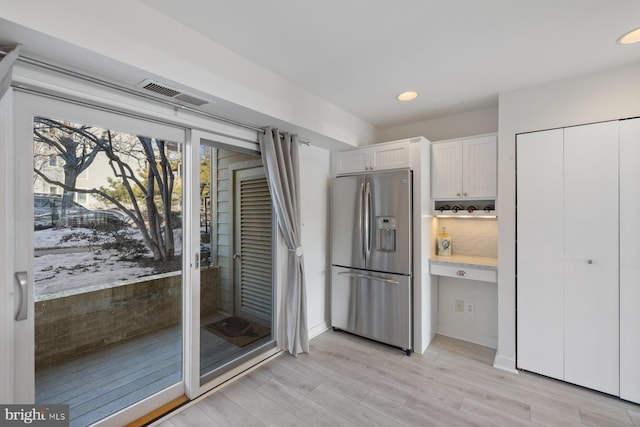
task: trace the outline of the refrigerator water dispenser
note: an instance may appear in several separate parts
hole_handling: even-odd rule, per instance
[[[379,216],[376,218],[377,222],[377,243],[376,248],[378,251],[391,252],[396,252],[396,228],[397,222],[396,217],[390,216]]]

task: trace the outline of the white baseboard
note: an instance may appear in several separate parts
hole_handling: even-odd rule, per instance
[[[489,337],[470,333],[467,331],[453,328],[445,327],[438,325],[437,332],[438,334],[462,340],[492,348],[496,349],[498,345],[497,338]]]
[[[319,324],[308,329],[308,333],[309,339],[311,339],[319,335],[329,329],[329,325],[326,321]]]
[[[515,359],[506,357],[496,354],[494,361],[493,367],[499,369],[509,372],[518,374],[518,372],[515,368]]]

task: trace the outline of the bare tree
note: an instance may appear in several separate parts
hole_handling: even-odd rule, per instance
[[[98,148],[107,158],[112,171],[111,188],[78,189],[73,185],[56,181],[34,167],[34,172],[48,182],[69,191],[92,194],[109,202],[128,215],[140,231],[143,239],[156,261],[169,260],[175,256],[175,246],[173,232],[172,198],[175,185],[175,176],[172,160],[168,154],[167,143],[163,140],[139,136],[135,138],[114,138],[115,134],[111,131],[105,129],[103,138],[93,135],[86,127],[75,129],[80,133],[87,133],[93,136],[92,140]],[[136,163],[145,171],[136,173],[132,165]]]
[[[61,215],[60,220],[66,224],[66,214],[72,204],[74,190],[78,176],[90,166],[101,149],[98,143],[98,137],[90,132],[90,127],[73,125],[69,123],[40,117],[35,117],[34,122],[34,142],[43,144],[48,149],[44,151],[47,158],[53,155],[60,157],[64,162],[62,166],[64,174],[63,181],[63,194],[61,204]],[[34,168],[40,169],[43,163],[41,158],[39,165],[34,164]]]

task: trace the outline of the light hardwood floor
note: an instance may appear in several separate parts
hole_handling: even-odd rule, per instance
[[[125,342],[107,346],[99,351],[77,357],[51,367],[39,370],[36,374],[36,404],[51,404],[62,403],[70,405],[70,427],[79,427],[89,425],[180,381],[182,377],[182,334],[180,326],[166,328]],[[244,348],[229,343],[201,328],[201,374],[207,373],[228,361],[240,356],[269,337]],[[209,319],[202,324],[208,324],[213,320]],[[219,315],[214,321],[225,316]]]
[[[155,423],[159,427],[248,426],[290,426],[311,425],[334,426],[387,426],[410,425],[445,426],[521,426],[525,425],[552,426],[640,426],[640,406],[575,386],[529,373],[513,374],[492,368],[495,350],[438,335],[423,355],[406,356],[400,350],[341,332],[328,331],[311,340],[311,354],[296,357],[284,354],[225,386],[214,393]]]

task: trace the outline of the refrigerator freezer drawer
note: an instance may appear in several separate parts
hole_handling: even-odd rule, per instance
[[[408,350],[412,347],[411,277],[344,268],[333,266],[332,271],[332,326],[349,332]]]

